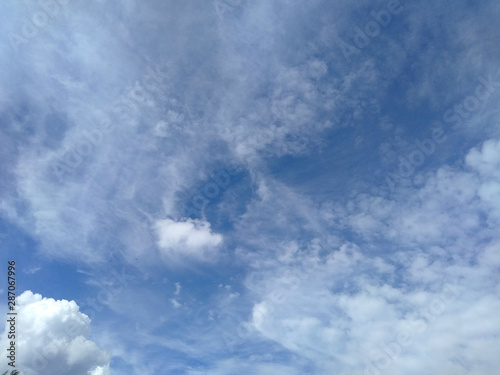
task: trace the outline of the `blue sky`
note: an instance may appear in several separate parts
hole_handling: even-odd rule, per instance
[[[498,1],[327,0],[220,0],[198,1],[10,0],[1,2],[0,43],[0,252],[5,271],[8,259],[17,261],[18,318],[17,365],[25,375],[184,374],[188,375],[259,374],[495,374],[498,370],[500,236],[498,232],[500,217],[500,33],[497,25],[500,7]],[[0,285],[1,298],[7,299],[7,286]],[[8,343],[3,331],[2,347]]]

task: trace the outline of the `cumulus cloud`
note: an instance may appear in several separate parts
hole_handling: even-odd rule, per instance
[[[80,312],[78,306],[74,301],[58,300],[43,297],[30,291],[26,291],[17,298],[18,309],[16,318],[18,331],[16,336],[17,356],[17,366],[23,374],[30,375],[42,374],[67,375],[109,375],[110,356],[95,343],[89,339],[91,322],[88,316]],[[2,348],[7,344],[3,341]]]
[[[204,261],[213,261],[217,254],[218,247],[221,245],[223,238],[221,234],[213,233],[210,227],[210,223],[204,220],[188,219],[184,221],[176,221],[169,219],[165,219],[157,221],[155,227],[158,238],[158,245],[161,250],[163,256],[170,260],[178,260],[181,258],[189,258]]]

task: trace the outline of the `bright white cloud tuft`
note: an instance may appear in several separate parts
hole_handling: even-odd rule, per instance
[[[210,223],[206,221],[189,219],[177,222],[169,219],[157,221],[155,228],[158,238],[158,244],[164,256],[169,260],[187,257],[205,261],[212,261],[217,254],[218,247],[222,242],[222,235],[211,232]]]

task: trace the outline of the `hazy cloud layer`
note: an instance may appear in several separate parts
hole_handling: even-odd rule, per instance
[[[19,296],[19,361],[24,367],[35,366],[29,352],[40,353],[56,374],[235,374],[493,374],[499,366],[494,344],[498,331],[499,288],[500,152],[498,1],[361,1],[219,0],[90,2],[82,0],[12,1],[1,2],[0,51],[4,73],[0,77],[0,241],[5,259],[15,254],[22,273],[20,287],[41,292],[46,298],[28,291]]]

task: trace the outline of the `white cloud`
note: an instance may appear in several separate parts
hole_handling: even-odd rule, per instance
[[[481,199],[485,204],[485,208],[498,220],[500,220],[500,139],[491,139],[485,142],[484,142],[480,150],[477,148],[472,149],[468,154],[466,158],[466,164],[475,170],[479,175],[483,183],[479,188],[477,193]]]
[[[500,140],[496,139],[491,139],[484,142],[480,150],[477,148],[473,148],[466,157],[466,163],[483,175],[492,178],[500,178]]]
[[[181,291],[182,288],[181,283],[177,282],[176,281],[175,286],[176,288],[174,293],[175,295],[179,295]]]
[[[170,300],[174,308],[176,308],[176,309],[182,306],[182,304],[177,301],[177,300],[173,298],[171,299]]]
[[[17,366],[23,374],[32,375],[50,373],[56,375],[109,375],[110,356],[89,339],[91,322],[87,315],[80,312],[78,307],[74,301],[58,300],[43,297],[30,291],[26,291],[17,298],[17,332],[16,336],[17,356]],[[2,347],[7,344],[3,340]]]
[[[100,366],[96,367],[93,371],[89,371],[88,375],[109,375],[110,373],[109,365],[105,365],[107,366]]]
[[[337,199],[336,186],[344,185],[355,194],[357,187],[344,178],[357,170],[370,150],[358,150],[352,163],[330,165],[349,157],[342,149],[351,135],[378,143],[377,133],[370,130],[382,105],[394,113],[425,104],[433,111],[467,92],[467,78],[489,69],[485,51],[496,51],[497,36],[475,11],[494,19],[498,6],[485,3],[472,9],[442,4],[426,8],[404,1],[404,11],[348,66],[335,39],[341,36],[352,43],[353,27],[363,25],[385,2],[357,1],[355,12],[351,1],[271,2],[229,2],[234,9],[224,14],[223,42],[216,34],[214,3],[181,2],[176,4],[129,0],[125,6],[101,1],[91,5],[73,3],[22,49],[15,60],[6,37],[1,51],[7,66],[1,79],[0,107],[6,110],[1,162],[10,173],[3,179],[9,190],[2,194],[0,205],[9,219],[23,228],[38,244],[44,255],[94,262],[101,260],[104,268],[121,255],[135,266],[139,261],[156,267],[159,254],[166,261],[217,259],[223,238],[204,220],[156,220],[162,217],[184,218],[187,207],[182,194],[210,175],[213,160],[223,163],[237,155],[247,167],[258,195],[235,218],[236,261],[261,283],[251,286],[252,301],[244,289],[229,294],[227,299],[248,306],[255,302],[255,324],[261,334],[292,350],[293,355],[327,367],[334,362],[352,364],[365,351],[390,337],[391,327],[405,324],[404,309],[425,305],[443,281],[443,274],[469,284],[450,324],[488,316],[487,308],[496,305],[479,286],[498,287],[492,276],[498,268],[498,240],[494,241],[500,215],[498,175],[498,141],[489,141],[469,154],[464,172],[446,166],[430,177],[421,189],[403,189],[397,197],[356,196],[347,203],[324,203],[322,212],[314,208],[319,199]],[[73,172],[60,181],[53,176],[52,164],[80,142],[83,130],[94,129],[121,93],[127,92],[141,80],[148,64],[160,63],[164,57],[171,59],[173,74],[131,110]],[[312,162],[327,178],[315,186],[329,192],[318,199],[314,191],[306,198],[283,181],[273,181],[268,175],[275,156],[300,155],[311,151],[330,154],[320,163]],[[274,364],[248,363],[235,359],[227,362],[213,360],[219,367],[209,373],[306,373]],[[444,329],[436,337],[427,333],[405,359],[410,367],[423,362],[427,338],[438,350],[454,340]],[[13,16],[0,25],[5,34],[17,30],[36,9],[24,14],[6,1],[0,7]],[[67,353],[74,366],[89,359],[77,356],[81,350],[93,351],[91,342],[75,338]],[[147,304],[149,316],[180,303],[178,287],[172,300],[162,299],[162,308]],[[132,288],[119,299],[124,312],[138,294]],[[293,174],[308,181],[310,169],[299,162]],[[471,338],[476,353],[489,355],[480,339]],[[189,283],[182,291],[183,312],[189,309]],[[165,340],[150,331],[147,338],[130,346]],[[135,363],[152,366],[146,355],[132,358]],[[87,371],[107,373],[106,363]],[[54,121],[53,110],[61,114],[63,126]],[[274,310],[267,300],[282,296]],[[165,294],[147,290],[149,300]],[[421,50],[422,35],[433,39]],[[477,312],[468,309],[482,295]],[[460,61],[451,69],[441,61]],[[350,244],[341,239],[348,228]],[[436,47],[443,41],[456,48]],[[353,127],[337,134],[336,127]],[[280,362],[281,357],[261,360]],[[166,36],[169,43],[156,43]],[[143,317],[134,308],[135,319]],[[199,347],[189,352],[197,357]],[[401,25],[412,33],[400,32]],[[401,130],[409,124],[396,124]]]
[[[480,373],[491,373],[498,364],[497,358],[489,349],[492,340],[499,334],[499,319],[496,314],[499,298],[497,285],[484,289],[484,282],[495,275],[491,265],[464,272],[465,268],[456,269],[457,265],[442,263],[420,264],[421,259],[417,256],[406,265],[400,265],[397,272],[385,272],[372,266],[372,258],[356,250],[350,254],[343,249],[336,251],[329,261],[296,273],[301,282],[293,288],[285,286],[286,276],[278,269],[271,270],[261,282],[261,289],[255,287],[262,300],[254,305],[251,323],[262,336],[277,342],[287,349],[318,365],[318,374],[336,373],[341,374],[362,373],[374,363],[386,374],[420,374],[423,368],[429,368],[431,372],[454,374],[464,370],[452,358],[459,358]],[[386,361],[380,359],[386,347],[395,347],[394,352]],[[456,276],[462,279],[459,284],[447,283],[450,277]],[[425,360],[431,351],[439,361]],[[490,249],[482,261],[487,262],[494,249]],[[433,275],[424,277],[425,283],[420,282],[421,272]],[[468,329],[459,324],[466,321]],[[393,278],[401,278],[401,282],[395,282]]]
[[[211,262],[215,260],[219,246],[221,245],[223,239],[222,235],[212,232],[210,226],[209,222],[202,220],[187,219],[184,221],[176,221],[169,219],[156,221],[155,228],[158,239],[158,245],[163,256],[168,260],[178,260],[185,258]]]
[[[498,366],[498,360],[490,347],[499,333],[500,321],[496,313],[500,299],[497,274],[499,261],[498,246],[500,239],[495,221],[496,192],[488,188],[495,181],[498,170],[498,141],[490,140],[466,154],[466,169],[444,166],[430,174],[421,188],[401,188],[390,198],[364,194],[343,203],[332,203],[317,211],[313,205],[298,211],[299,195],[288,194],[288,200],[295,210],[286,217],[258,215],[263,212],[286,212],[280,206],[285,190],[268,188],[262,202],[253,201],[239,226],[243,233],[253,233],[254,227],[265,228],[273,225],[279,236],[269,234],[257,243],[258,253],[241,249],[238,255],[251,262],[253,269],[246,281],[246,287],[257,297],[249,322],[262,337],[276,342],[285,348],[317,365],[319,374],[335,373],[340,374],[418,374],[423,371],[442,374],[493,373]],[[328,222],[333,234],[340,228],[348,228],[357,234],[353,242],[339,246],[327,240],[326,230],[318,231],[318,238],[296,244],[293,223],[303,220],[303,227],[322,227],[313,220],[315,214]],[[256,242],[253,238],[244,237],[249,248]],[[268,181],[266,187],[278,186]]]

